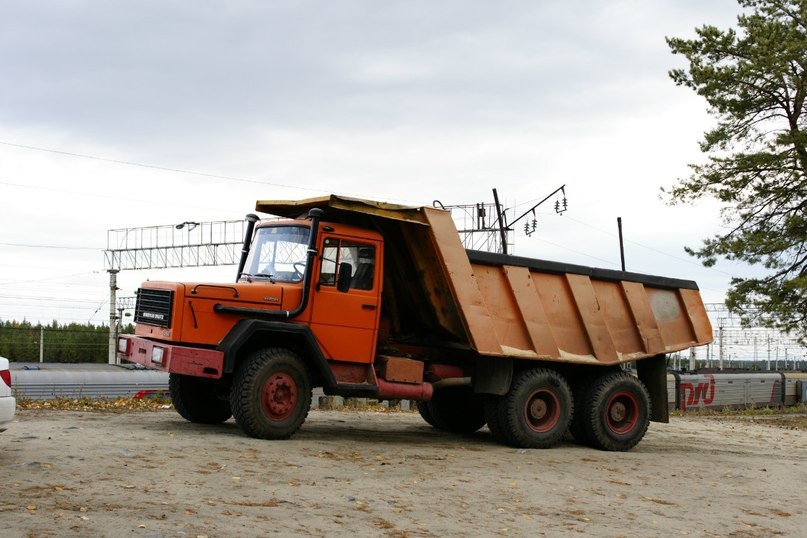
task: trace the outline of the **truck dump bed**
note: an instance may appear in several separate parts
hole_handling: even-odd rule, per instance
[[[256,211],[295,219],[315,207],[325,210],[323,221],[339,222],[377,230],[385,237],[385,261],[382,316],[389,321],[389,341],[454,349],[472,350],[481,355],[598,365],[611,365],[677,351],[712,342],[712,329],[695,282],[690,281],[475,251],[464,250],[450,212],[427,207],[411,207],[333,196],[296,201],[258,201]]]

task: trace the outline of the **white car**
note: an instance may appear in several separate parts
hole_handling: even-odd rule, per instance
[[[11,376],[8,359],[0,357],[0,432],[5,431],[13,419],[15,414],[16,405],[16,401],[12,394],[11,385]]]

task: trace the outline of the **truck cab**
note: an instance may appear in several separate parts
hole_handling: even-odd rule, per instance
[[[158,341],[156,354],[126,355],[127,361],[136,358],[149,367],[219,379],[225,372],[224,356],[215,350],[244,317],[295,324],[308,328],[325,360],[364,364],[372,363],[376,351],[383,280],[384,241],[379,233],[347,225],[305,220],[269,220],[256,225],[235,284],[208,283],[148,282],[139,289],[135,318],[136,326],[135,335]],[[191,346],[200,359],[191,365],[181,365],[187,355],[183,350],[168,348],[168,344]],[[133,339],[122,334],[118,352],[125,352]],[[318,255],[308,257],[312,246]]]

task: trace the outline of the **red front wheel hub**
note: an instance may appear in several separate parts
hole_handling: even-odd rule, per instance
[[[263,385],[261,401],[263,411],[271,418],[277,420],[281,420],[290,416],[293,412],[297,404],[298,398],[298,387],[296,382],[293,377],[285,373],[279,372],[271,375]]]

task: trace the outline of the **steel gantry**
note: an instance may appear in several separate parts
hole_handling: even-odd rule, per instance
[[[110,310],[109,363],[116,364],[116,350],[117,328],[124,310],[133,306],[133,298],[126,298],[121,304],[117,299],[117,273],[124,270],[154,269],[232,265],[238,264],[244,239],[245,220],[200,222],[188,221],[175,224],[107,230],[107,247],[104,251],[105,270],[110,274]]]

